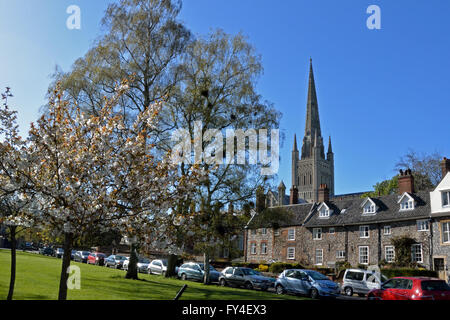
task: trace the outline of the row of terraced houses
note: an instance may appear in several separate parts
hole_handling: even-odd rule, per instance
[[[334,156],[330,137],[326,155],[320,126],[319,113],[313,71],[311,62],[310,68],[305,131],[301,150],[297,150],[297,141],[295,135],[292,153],[292,185],[289,196],[285,195],[286,187],[282,181],[278,188],[278,192],[269,191],[265,196],[266,207],[279,207],[294,214],[292,220],[274,228],[270,221],[265,221],[258,214],[254,215],[246,227],[244,255],[247,262],[297,262],[301,264],[332,267],[339,261],[349,262],[353,266],[378,264],[384,260],[387,264],[395,260],[395,249],[391,240],[398,236],[406,236],[415,240],[411,248],[411,260],[429,269],[438,270],[440,278],[447,279],[450,259],[450,160],[445,158],[441,163],[442,171],[442,180],[435,190],[424,192],[414,192],[414,178],[411,170],[401,171],[398,180],[398,194],[384,196],[361,198],[362,193],[342,196],[334,195]]]

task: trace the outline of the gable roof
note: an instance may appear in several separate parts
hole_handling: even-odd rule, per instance
[[[356,225],[370,223],[375,223],[397,221],[412,220],[429,217],[430,213],[430,197],[428,192],[421,192],[411,195],[417,203],[413,210],[401,211],[398,203],[399,195],[392,195],[370,198],[378,207],[377,213],[372,215],[363,215],[361,209],[361,203],[364,199],[358,199],[338,201],[329,201],[330,208],[334,210],[334,214],[328,219],[320,219],[317,210],[312,213],[305,223],[305,227],[335,226],[350,225]],[[341,212],[345,209],[345,213]]]
[[[317,206],[313,203],[301,203],[303,204],[288,205],[280,207],[275,207],[286,211],[287,212],[292,214],[291,220],[279,223],[279,227],[298,226],[302,225],[310,213],[312,208]],[[248,229],[265,228],[272,228],[272,221],[265,221],[264,217],[260,213],[255,215],[247,225]]]

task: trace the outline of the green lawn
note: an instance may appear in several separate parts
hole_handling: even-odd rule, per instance
[[[159,299],[172,300],[185,282],[188,286],[181,299],[202,300],[232,300],[247,299],[251,300],[272,299],[300,299],[302,298],[287,295],[279,296],[273,293],[233,288],[225,288],[214,285],[206,286],[200,283],[173,279],[167,279],[160,276],[139,274],[140,280],[129,280],[124,278],[126,271],[72,262],[72,264],[79,266],[81,271],[81,290],[68,290],[68,300],[153,300]],[[16,281],[14,295],[14,300],[26,300],[30,299],[39,300],[57,299],[61,266],[61,259],[29,253],[18,252],[17,261]],[[0,299],[6,299],[9,287],[10,267],[10,250],[0,250]]]

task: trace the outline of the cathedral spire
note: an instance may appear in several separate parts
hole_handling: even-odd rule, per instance
[[[309,136],[314,137],[316,131],[318,136],[321,136],[321,132],[319,115],[317,98],[315,84],[313,69],[312,64],[312,59],[310,59],[309,83],[308,86],[307,109],[305,131],[305,136]]]
[[[296,134],[294,134],[294,142],[293,151],[298,151],[297,145]]]
[[[328,149],[328,153],[332,153],[333,152],[332,149],[331,136],[329,136],[329,142]]]

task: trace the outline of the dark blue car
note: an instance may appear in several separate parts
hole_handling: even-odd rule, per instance
[[[190,262],[191,263],[186,263],[179,267],[178,272],[178,277],[184,280],[192,280],[203,281],[204,273],[204,264],[200,263]],[[209,272],[209,276],[210,282],[218,282],[220,273],[216,270],[210,264]]]

